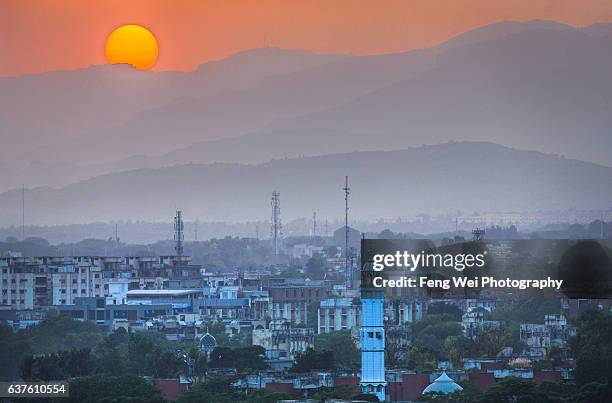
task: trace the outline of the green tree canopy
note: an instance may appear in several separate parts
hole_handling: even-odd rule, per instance
[[[116,376],[110,375],[95,375],[86,377],[76,378],[70,381],[69,386],[70,396],[66,402],[85,403],[115,402],[152,403],[163,403],[164,401],[159,390],[154,387],[143,378],[137,376],[129,375]]]
[[[311,348],[310,348],[296,358],[296,361],[289,371],[295,373],[305,373],[314,370],[328,370],[335,369],[336,365],[333,352],[329,351],[317,351]]]
[[[332,351],[334,361],[338,367],[352,369],[359,368],[360,364],[360,355],[351,334],[351,330],[347,329],[324,334],[317,334],[315,337],[315,350],[320,351]]]

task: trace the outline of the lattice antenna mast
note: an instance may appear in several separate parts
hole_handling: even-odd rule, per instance
[[[473,230],[472,229],[473,241],[480,241],[484,239],[486,232],[486,230],[485,229],[477,228]]]
[[[174,219],[174,231],[175,251],[178,257],[184,256],[183,255],[184,230],[184,225],[182,217],[182,213],[180,210],[176,210],[176,215]]]
[[[352,274],[350,257],[349,250],[349,228],[348,224],[349,204],[349,199],[350,189],[349,185],[348,176],[345,176],[345,187],[343,188],[345,195],[345,265],[346,281],[346,285],[347,289],[352,287]]]
[[[273,244],[274,252],[275,256],[279,255],[281,248],[282,226],[280,212],[280,193],[277,191],[273,191],[271,201],[271,236]]]
[[[313,216],[312,221],[313,219],[313,225],[312,234],[313,238],[316,238],[317,230],[317,216],[316,212],[317,211],[313,212]]]

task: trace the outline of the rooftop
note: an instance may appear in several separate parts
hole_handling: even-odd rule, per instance
[[[127,293],[128,297],[151,296],[185,296],[193,294],[201,293],[203,291],[199,289],[163,289],[159,290],[129,290]]]

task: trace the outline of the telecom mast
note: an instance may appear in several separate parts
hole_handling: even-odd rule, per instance
[[[274,252],[275,256],[279,255],[281,248],[282,227],[280,213],[280,193],[277,191],[273,191],[271,201],[271,207],[272,211],[271,216],[271,236],[273,244]]]
[[[313,219],[312,217],[313,222],[312,237],[315,238],[316,238],[317,226],[317,221],[316,212],[317,211],[313,212]]]
[[[177,210],[176,215],[174,219],[174,231],[175,251],[178,257],[183,257],[184,225],[181,210]]]
[[[476,229],[472,230],[473,240],[474,241],[481,241],[484,239],[486,232],[486,230],[478,227]]]

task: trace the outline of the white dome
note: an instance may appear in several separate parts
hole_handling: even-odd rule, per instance
[[[437,379],[423,390],[423,394],[431,393],[448,394],[463,390],[463,388],[455,382],[443,372]]]
[[[216,346],[216,339],[211,334],[207,333],[200,338],[200,349],[204,351],[212,351]]]

